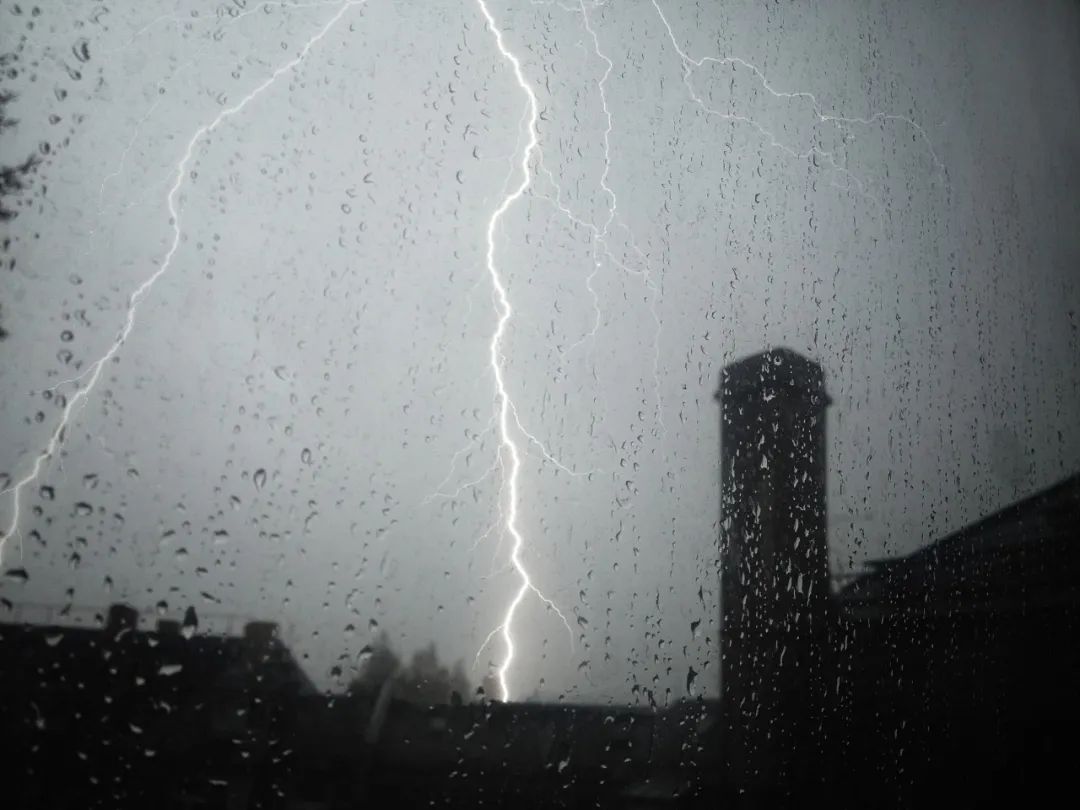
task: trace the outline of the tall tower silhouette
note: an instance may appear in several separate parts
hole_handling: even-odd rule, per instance
[[[824,699],[824,661],[828,630],[829,584],[826,527],[826,478],[825,409],[828,403],[821,366],[790,350],[777,348],[734,362],[723,369],[717,396],[721,404],[721,702],[725,773],[733,785],[754,794],[783,792],[813,780],[821,744],[818,733]]]

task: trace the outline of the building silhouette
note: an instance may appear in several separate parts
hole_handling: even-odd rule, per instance
[[[826,523],[826,395],[822,368],[788,349],[773,349],[733,363],[722,371],[718,396],[721,407],[721,763],[723,791],[740,807],[784,807],[804,799],[826,800],[833,806],[908,807],[946,803],[958,807],[1011,807],[1070,787],[1070,764],[1080,751],[1075,732],[1080,723],[1080,573],[1080,474],[989,515],[904,558],[879,561],[839,589],[830,585]]]
[[[934,802],[958,806],[1000,807],[1051,804],[1054,796],[1075,789],[1072,770],[1080,750],[1076,732],[1080,721],[1080,571],[1080,475],[1074,475],[956,531],[905,557],[878,562],[835,594],[830,646],[835,652],[836,689],[827,719],[836,761],[847,762],[845,783],[850,790],[888,792],[891,806],[909,806]]]
[[[771,792],[809,780],[820,767],[818,721],[822,713],[826,616],[830,602],[826,531],[826,442],[825,409],[829,403],[820,366],[792,351],[780,348],[760,353],[728,365],[723,371],[717,396],[721,406],[721,707],[724,767],[730,779],[749,790]]]
[[[141,629],[137,611],[127,604],[113,604],[95,627],[0,623],[0,753],[7,768],[20,777],[5,790],[11,807],[266,807],[266,798],[288,784],[293,769],[289,751],[305,699],[318,694],[271,622],[248,622],[239,636],[195,632],[198,619],[190,608],[182,621],[160,620],[154,628]]]

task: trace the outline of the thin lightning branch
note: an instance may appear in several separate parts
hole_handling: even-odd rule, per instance
[[[624,273],[640,278],[647,290],[650,314],[654,323],[652,370],[655,416],[661,438],[667,434],[663,416],[664,407],[659,376],[660,346],[662,323],[657,309],[660,292],[652,278],[652,267],[646,255],[638,247],[631,231],[623,222],[618,223],[628,234],[633,250],[642,259],[644,270],[634,270],[612,253],[608,243],[610,228],[618,218],[618,197],[608,182],[612,163],[611,158],[610,137],[613,130],[613,121],[607,99],[606,85],[615,64],[601,49],[598,36],[591,23],[586,2],[579,0],[577,6],[556,5],[564,10],[581,16],[584,28],[592,41],[593,52],[605,65],[604,73],[596,84],[606,124],[602,137],[604,164],[599,183],[609,202],[606,217],[601,227],[574,214],[562,199],[562,189],[552,172],[542,162],[542,152],[539,167],[555,190],[555,198],[539,195],[551,204],[571,222],[590,231],[593,239],[593,267],[585,279],[585,286],[590,295],[594,311],[593,324],[589,331],[560,353],[564,359],[575,350],[596,336],[602,321],[602,310],[593,283],[602,266],[595,252],[598,245],[607,261]],[[603,4],[591,3],[593,9]],[[549,3],[534,3],[534,5],[552,5]]]
[[[543,602],[547,608],[555,613],[561,621],[568,633],[571,652],[573,652],[574,648],[573,632],[567,618],[554,602],[545,596],[534,584],[530,583],[529,588],[541,602]]]
[[[505,526],[506,522],[505,518],[504,499],[506,481],[505,476],[500,479],[500,485],[496,497],[496,501],[498,517],[497,524],[499,528],[495,550],[492,555],[488,578],[493,577],[497,566],[496,564],[502,549],[506,534]],[[482,540],[482,537],[473,544],[473,552]]]
[[[117,168],[105,176],[101,182],[98,195],[98,213],[102,211],[105,188],[109,181],[117,177],[123,172],[127,158],[139,135],[142,127],[160,104],[162,97],[159,93],[154,102],[137,123],[131,136],[121,155]],[[160,89],[164,83],[159,81],[158,88]]]
[[[610,201],[607,218],[602,229],[601,238],[606,238],[610,226],[617,214],[618,201],[615,193],[610,187],[607,182],[611,167],[610,148],[610,136],[613,128],[612,117],[608,105],[605,85],[614,67],[613,61],[601,51],[598,38],[591,25],[585,5],[584,0],[579,0],[580,10],[585,28],[593,42],[594,52],[605,64],[605,72],[597,84],[603,112],[606,120],[606,125],[603,136],[604,167],[599,182]]]
[[[523,599],[532,592],[557,613],[573,637],[567,619],[534,585],[521,556],[524,545],[524,539],[517,525],[519,497],[520,450],[513,437],[510,424],[514,407],[506,386],[503,365],[502,342],[513,311],[502,276],[495,261],[496,234],[501,218],[524,194],[531,184],[533,177],[531,163],[539,144],[536,126],[540,114],[536,95],[524,74],[520,59],[506,47],[502,33],[484,0],[476,1],[502,57],[511,67],[518,85],[528,99],[527,142],[521,154],[520,166],[522,177],[518,186],[506,195],[490,216],[486,231],[486,266],[491,280],[499,318],[489,344],[489,359],[495,383],[500,448],[510,459],[503,476],[508,491],[505,530],[512,537],[511,563],[521,582],[506,610],[502,621],[485,640],[482,650],[496,634],[501,634],[506,653],[496,672],[502,701],[508,701],[511,693],[507,677],[514,658],[513,618]]]
[[[601,266],[601,262],[596,258],[596,245],[601,242],[599,227],[576,216],[562,201],[562,190],[551,171],[541,161],[539,168],[548,178],[555,191],[555,198],[539,194],[535,196],[548,202],[574,225],[585,228],[591,232],[593,245],[593,268],[586,277],[585,286],[590,295],[594,312],[593,324],[590,330],[566,349],[559,352],[564,360],[575,350],[597,334],[602,320],[602,313],[599,302],[599,298],[593,286],[593,281]],[[632,272],[617,260],[604,245],[604,252],[613,263],[628,272]]]
[[[899,121],[905,123],[916,131],[924,142],[942,178],[946,176],[944,168],[923,128],[910,118],[903,116],[877,112],[866,118],[842,116],[824,113],[814,94],[805,91],[791,92],[775,90],[760,69],[739,57],[705,57],[693,60],[680,46],[672,28],[657,0],[651,0],[667,32],[672,45],[683,63],[683,80],[693,101],[708,115],[718,117],[724,120],[747,124],[753,128],[769,142],[769,146],[779,150],[797,160],[804,160],[815,157],[846,179],[850,185],[844,189],[871,201],[881,209],[883,204],[868,192],[864,183],[848,169],[837,161],[832,153],[815,146],[801,152],[779,141],[773,132],[748,116],[718,111],[708,106],[695,91],[691,78],[693,70],[707,63],[737,65],[752,71],[766,92],[778,99],[804,99],[810,101],[815,116],[819,123],[832,123],[839,126],[851,124],[867,125],[885,121]]]
[[[504,626],[500,624],[490,631],[483,642],[478,649],[474,657],[473,670],[478,666],[480,657],[496,635],[504,630]],[[501,692],[500,699],[505,701],[505,691]],[[501,682],[500,687],[502,690]]]
[[[474,552],[484,540],[488,538],[494,530],[502,525],[502,520],[491,523],[484,532],[477,536],[472,545],[469,551]]]
[[[492,567],[488,575],[480,577],[480,581],[486,581],[504,573],[508,572],[512,570],[512,565],[506,564],[500,568]]]
[[[560,470],[573,477],[581,477],[590,475],[602,471],[597,469],[593,469],[581,471],[576,470],[569,467],[560,461],[548,450],[546,446],[541,440],[531,433],[522,425],[515,406],[511,400],[510,406],[515,423],[520,431],[530,442],[538,447],[544,459],[555,466]]]
[[[450,468],[446,476],[438,485],[433,493],[425,498],[424,503],[428,503],[449,484],[450,480],[453,476],[456,468],[457,463],[460,457],[476,446],[480,444],[484,437],[488,435],[494,427],[496,417],[494,414],[491,419],[484,429],[470,437],[469,442],[464,446],[458,449],[451,458]]]
[[[482,473],[479,477],[461,484],[457,489],[452,492],[448,492],[437,491],[431,494],[425,499],[424,504],[429,503],[433,500],[438,499],[454,500],[467,490],[472,489],[478,486],[482,483],[492,474],[502,466],[501,456],[496,455],[495,460],[489,468]]]
[[[906,124],[916,132],[925,145],[937,169],[944,175],[944,167],[923,127],[911,118],[901,115],[878,112],[866,117],[843,116],[824,113],[815,95],[807,91],[777,91],[770,83],[762,71],[754,65],[738,57],[706,57],[696,60],[690,59],[680,50],[680,57],[697,67],[707,63],[738,65],[753,72],[760,81],[762,87],[775,98],[786,99],[805,99],[810,101],[815,115],[820,123],[831,123],[841,125],[854,124],[867,126],[884,121],[896,121]],[[671,29],[667,26],[670,34]]]
[[[311,49],[329,33],[351,7],[363,4],[367,0],[346,0],[332,17],[304,45],[297,56],[280,66],[264,81],[237,103],[223,110],[209,123],[196,130],[189,140],[182,157],[177,165],[174,182],[167,195],[167,206],[172,227],[172,241],[162,261],[154,272],[136,288],[129,298],[124,324],[107,351],[91,365],[83,387],[68,399],[61,413],[61,417],[43,450],[37,455],[30,470],[8,490],[12,495],[12,513],[9,524],[0,540],[0,565],[7,542],[19,531],[20,511],[20,498],[22,491],[40,476],[46,464],[59,450],[78,406],[88,398],[100,380],[106,364],[117,355],[132,331],[139,305],[155,284],[169,269],[180,244],[182,231],[177,199],[197,144],[227,120],[238,113],[275,83],[280,76],[293,70],[304,61]]]
[[[612,129],[612,117],[607,102],[606,83],[614,67],[612,60],[601,51],[599,39],[592,26],[584,0],[579,0],[580,11],[585,29],[593,42],[594,53],[606,64],[605,72],[597,85],[604,114],[607,122],[603,138],[605,166],[600,179],[601,188],[607,193],[610,200],[609,214],[602,231],[602,239],[606,241],[609,228],[617,215],[618,201],[616,195],[607,182],[611,167],[610,146],[610,136]],[[659,369],[660,342],[662,326],[657,309],[658,291],[651,279],[651,265],[633,240],[633,234],[627,228],[632,244],[641,258],[645,260],[644,283],[651,292],[650,298],[650,310],[655,326],[653,345],[653,379],[656,416],[662,436],[666,436],[666,428],[663,418],[663,400],[660,392]]]
[[[547,607],[558,615],[569,635],[571,650],[574,649],[573,632],[568,620],[555,603],[546,597],[530,583],[526,589],[532,591]],[[496,627],[487,635],[474,656],[473,669],[475,670],[479,663],[480,657],[497,634],[507,632],[505,623]],[[501,700],[505,701],[507,699],[503,683],[502,666],[497,671],[500,684],[500,689],[503,690]]]
[[[321,0],[291,3],[283,0],[269,0],[243,10],[233,8],[223,12],[220,8],[214,16],[185,16],[173,14],[161,15],[138,29],[123,45],[103,52],[106,57],[126,50],[139,38],[158,23],[165,21],[192,26],[209,23],[221,23],[211,39],[215,39],[235,23],[259,11],[266,11],[271,8],[281,8],[291,10],[338,6],[342,0]],[[161,102],[166,86],[177,75],[186,73],[191,66],[202,61],[211,43],[199,49],[188,60],[172,69],[169,75],[157,82],[154,102],[137,123],[127,145],[122,152],[117,168],[104,177],[99,187],[97,213],[97,224],[87,233],[91,243],[79,258],[84,259],[92,252],[105,207],[104,194],[106,185],[122,173],[127,159],[143,126]],[[142,204],[139,199],[155,191],[156,182],[148,185],[141,194],[130,200],[121,209],[122,213]],[[49,389],[53,392],[56,388],[82,380],[87,371],[72,378],[64,380]],[[229,19],[221,20],[227,14]]]

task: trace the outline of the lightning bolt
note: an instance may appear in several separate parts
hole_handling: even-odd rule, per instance
[[[606,67],[596,85],[605,122],[602,140],[604,166],[598,182],[608,202],[603,224],[588,221],[573,212],[564,201],[562,190],[555,176],[544,166],[543,153],[535,127],[538,116],[537,97],[522,71],[520,60],[509,50],[485,0],[477,0],[503,58],[511,65],[517,82],[529,101],[527,128],[530,137],[521,155],[519,186],[504,197],[489,219],[487,233],[487,267],[493,284],[499,317],[489,348],[491,369],[496,382],[500,447],[511,459],[503,482],[509,489],[509,501],[503,529],[513,538],[512,566],[522,581],[510,603],[501,624],[489,633],[477,653],[477,657],[500,633],[507,652],[496,673],[503,701],[510,697],[507,676],[514,654],[512,623],[517,608],[532,589],[550,608],[558,609],[536,589],[519,556],[524,542],[517,525],[520,453],[508,426],[511,412],[519,432],[539,444],[521,425],[503,378],[501,341],[513,311],[496,265],[494,236],[501,217],[533,185],[533,160],[554,190],[554,197],[532,193],[545,200],[574,225],[588,229],[593,239],[593,267],[584,281],[593,303],[594,317],[591,329],[562,353],[564,357],[597,334],[603,316],[593,282],[601,266],[597,247],[611,264],[626,273],[641,277],[650,293],[650,308],[656,327],[653,350],[653,377],[657,422],[662,436],[665,432],[659,376],[659,349],[661,323],[656,307],[659,293],[651,277],[652,267],[627,225],[618,221],[618,196],[610,186],[612,117],[605,87],[614,67],[611,59],[602,52],[585,0],[578,0],[576,6],[533,1],[533,5],[556,5],[564,11],[579,14],[585,31],[591,40],[593,53]],[[846,181],[839,188],[883,206],[869,191],[866,183],[839,161],[834,153],[815,145],[801,151],[781,141],[774,133],[749,115],[726,113],[709,107],[697,92],[692,81],[693,71],[706,64],[731,65],[750,71],[767,93],[778,99],[808,101],[818,123],[843,128],[896,121],[906,124],[920,136],[943,179],[946,172],[924,129],[910,117],[878,112],[863,118],[825,113],[814,94],[804,91],[791,92],[777,90],[758,67],[739,57],[705,57],[695,60],[684,51],[657,0],[651,1],[683,66],[683,81],[693,102],[709,116],[750,126],[773,148],[796,160],[816,159]],[[644,270],[633,270],[613,255],[608,244],[611,228],[616,223],[627,232],[631,249],[643,263]],[[485,477],[502,465],[501,452],[494,467],[485,472]]]
[[[595,55],[606,67],[596,85],[606,124],[603,133],[604,166],[598,183],[608,202],[602,224],[590,223],[574,213],[565,202],[557,178],[545,168],[538,130],[539,102],[518,58],[508,46],[486,0],[475,0],[500,55],[509,66],[527,102],[500,201],[487,220],[485,266],[490,279],[497,318],[487,349],[495,389],[494,412],[487,428],[471,440],[473,445],[494,429],[498,445],[494,462],[481,476],[449,493],[439,491],[430,497],[453,498],[500,472],[498,521],[487,528],[476,544],[498,529],[500,538],[509,537],[512,543],[508,567],[519,580],[500,623],[486,637],[476,657],[498,636],[505,650],[496,672],[501,701],[511,699],[509,676],[515,657],[514,619],[523,601],[531,594],[559,617],[573,641],[571,626],[556,604],[537,588],[522,557],[526,544],[519,523],[521,461],[528,448],[536,445],[545,460],[571,476],[589,475],[564,465],[523,424],[506,384],[503,342],[515,312],[496,259],[496,234],[505,215],[529,192],[549,202],[573,224],[589,229],[593,237],[594,265],[584,282],[594,304],[594,324],[589,332],[563,352],[564,356],[596,335],[603,318],[593,281],[601,265],[597,247],[611,264],[628,275],[639,277],[650,293],[650,307],[656,328],[653,349],[653,377],[658,425],[664,430],[659,377],[660,319],[656,309],[659,290],[653,281],[650,262],[619,215],[619,199],[610,184],[612,119],[605,86],[613,70],[612,60],[603,53],[584,0],[575,6],[553,3],[567,12],[580,14]],[[280,76],[295,69],[353,6],[363,5],[367,0],[345,0],[293,59],[286,62],[236,104],[226,108],[190,135],[166,198],[172,232],[170,246],[155,271],[129,295],[124,323],[107,350],[78,376],[53,386],[53,390],[76,383],[81,386],[64,404],[58,423],[27,473],[1,494],[12,494],[11,521],[0,538],[0,565],[7,542],[19,532],[21,494],[43,474],[47,463],[58,454],[81,405],[88,399],[104,374],[105,365],[115,358],[129,338],[140,306],[158,280],[170,269],[182,237],[179,197],[197,146],[272,86]],[[813,93],[777,91],[759,68],[738,57],[691,57],[684,51],[657,0],[651,1],[683,66],[683,80],[693,102],[708,116],[753,127],[771,147],[795,159],[815,158],[846,180],[849,192],[873,199],[864,183],[830,152],[815,145],[801,151],[783,143],[768,129],[749,116],[724,112],[709,107],[693,87],[693,71],[707,64],[730,65],[751,72],[765,91],[778,99],[808,102],[818,122],[842,128],[895,121],[908,125],[921,137],[942,176],[945,170],[923,128],[906,116],[878,113],[858,118],[825,113]],[[613,227],[623,228],[644,269],[634,269],[613,254],[608,243]],[[330,5],[329,1],[304,3],[260,3],[234,17],[242,17],[268,6],[307,8]],[[539,196],[534,188],[534,165],[554,188],[554,197]],[[126,156],[139,132],[137,127],[116,171],[104,178],[98,193],[100,211],[106,184],[121,174]],[[132,37],[132,41],[151,26],[176,17],[157,17]],[[520,180],[508,190],[511,179],[519,172]],[[458,451],[451,466],[451,474],[462,451]]]
[[[532,161],[540,149],[536,125],[539,115],[539,105],[535,92],[525,76],[519,58],[506,46],[503,34],[485,0],[476,0],[502,58],[510,65],[516,81],[528,102],[526,123],[528,138],[522,150],[519,164],[521,179],[517,186],[508,192],[489,217],[486,230],[486,266],[492,285],[498,318],[489,343],[489,361],[496,392],[496,422],[500,447],[498,465],[502,469],[506,498],[503,529],[512,540],[510,565],[521,581],[506,609],[501,622],[486,638],[477,655],[487,646],[496,635],[501,635],[505,651],[504,656],[496,671],[501,701],[508,701],[511,694],[508,676],[515,654],[513,621],[520,604],[530,592],[557,614],[572,637],[572,631],[564,613],[535,586],[522,557],[525,541],[518,525],[519,503],[519,481],[522,452],[514,438],[512,426],[542,448],[546,457],[552,458],[540,441],[523,430],[517,417],[517,410],[507,389],[503,365],[502,342],[514,311],[496,261],[495,236],[501,219],[513,205],[521,199],[533,182]]]
[[[171,244],[156,270],[133,291],[128,300],[126,316],[121,329],[105,352],[75,379],[84,381],[84,385],[65,402],[60,418],[43,449],[36,457],[29,471],[1,493],[12,495],[11,518],[0,540],[0,565],[8,541],[19,532],[21,495],[25,489],[40,477],[47,463],[59,451],[79,405],[87,400],[101,379],[106,364],[114,359],[127,340],[134,326],[138,308],[155,284],[170,268],[181,241],[181,219],[177,201],[197,145],[226,121],[239,113],[274,84],[283,75],[293,70],[305,60],[310,50],[330,32],[350,8],[363,4],[367,0],[346,0],[321,28],[305,43],[297,55],[274,70],[271,75],[235,104],[220,111],[210,122],[199,127],[191,136],[175,171],[175,178],[166,198],[172,232]]]

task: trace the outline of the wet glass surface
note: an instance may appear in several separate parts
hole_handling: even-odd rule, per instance
[[[95,807],[776,807],[814,799],[842,806],[1006,806],[1064,790],[1075,755],[1080,487],[1079,11],[1074,3],[714,3],[677,0],[340,0],[0,3],[0,748],[11,807]]]

